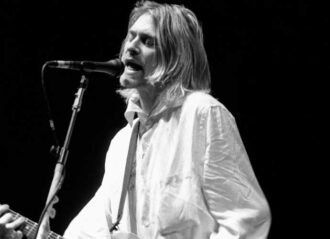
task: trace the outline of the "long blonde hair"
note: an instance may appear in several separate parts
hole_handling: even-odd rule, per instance
[[[162,90],[162,93],[166,94],[165,99],[169,102],[174,101],[189,91],[195,91],[200,90],[208,92],[210,89],[210,72],[206,53],[203,42],[203,34],[202,29],[194,13],[190,10],[181,5],[169,4],[161,4],[151,1],[138,1],[130,14],[128,28],[129,30],[137,19],[144,14],[149,14],[152,16],[156,26],[156,38],[157,46],[156,56],[157,66],[153,73],[146,78]],[[127,98],[131,96],[132,91],[125,91],[119,90],[120,94]],[[128,39],[124,39],[119,56],[122,56],[125,44]]]

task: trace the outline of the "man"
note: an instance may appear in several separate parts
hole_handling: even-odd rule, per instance
[[[201,28],[194,13],[182,6],[155,3],[146,1],[138,3],[130,16],[128,33],[123,43],[120,56],[126,67],[120,78],[122,89],[118,91],[127,101],[127,109],[125,113],[128,124],[115,136],[110,145],[105,164],[105,172],[102,184],[95,195],[70,224],[63,236],[67,239],[137,238],[146,239],[216,239],[247,238],[259,239],[266,238],[270,227],[270,211],[266,200],[254,174],[246,152],[233,117],[227,109],[209,94],[210,76],[206,53],[203,44],[203,36]],[[138,130],[136,148],[134,152],[133,165],[129,168],[128,187],[123,189],[127,153],[134,143],[130,145],[131,133],[137,126]],[[118,231],[111,231],[121,211],[119,204],[124,202]],[[20,224],[16,221],[6,224],[10,220],[3,220],[2,225],[9,225],[13,228]],[[124,200],[121,195],[124,189],[127,196]]]

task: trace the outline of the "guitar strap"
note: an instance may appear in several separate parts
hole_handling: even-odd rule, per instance
[[[117,216],[117,219],[110,229],[110,232],[116,231],[118,230],[118,226],[122,217],[124,205],[129,185],[131,172],[132,170],[132,166],[135,159],[137,142],[138,135],[140,123],[138,119],[133,126],[129,146],[126,162],[125,171],[123,182],[122,190],[120,200]]]

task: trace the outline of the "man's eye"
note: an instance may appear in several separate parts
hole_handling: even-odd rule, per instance
[[[144,40],[144,44],[149,47],[154,47],[155,45],[155,40],[152,38],[145,38]]]

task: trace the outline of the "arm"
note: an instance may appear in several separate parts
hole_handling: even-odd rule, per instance
[[[105,197],[101,186],[94,196],[84,207],[79,213],[71,222],[65,232],[63,237],[66,239],[77,239],[81,238],[88,239],[111,239],[111,236],[109,232],[109,225],[111,222],[111,214],[109,205],[107,205],[108,201]]]
[[[114,195],[116,191],[115,187],[121,184],[122,180],[119,176],[123,175],[123,170],[119,169],[124,168],[125,162],[121,162],[124,160],[116,160],[120,154],[123,154],[122,149],[123,139],[122,133],[118,133],[111,142],[107,155],[105,165],[105,172],[102,183],[95,195],[72,221],[66,230],[64,236],[65,239],[111,239],[112,237],[110,234],[109,229],[112,225],[112,211],[111,206],[116,198]],[[118,163],[124,165],[123,167],[119,167]],[[114,204],[118,205],[117,201],[115,200]]]
[[[254,174],[253,170],[242,142],[234,119],[230,113],[223,106],[212,106],[205,114],[205,134],[206,145],[203,178],[203,190],[207,204],[211,213],[218,225],[218,231],[212,234],[211,239],[239,239],[237,238],[263,239],[267,237],[268,232],[270,225],[270,211],[266,200]]]

